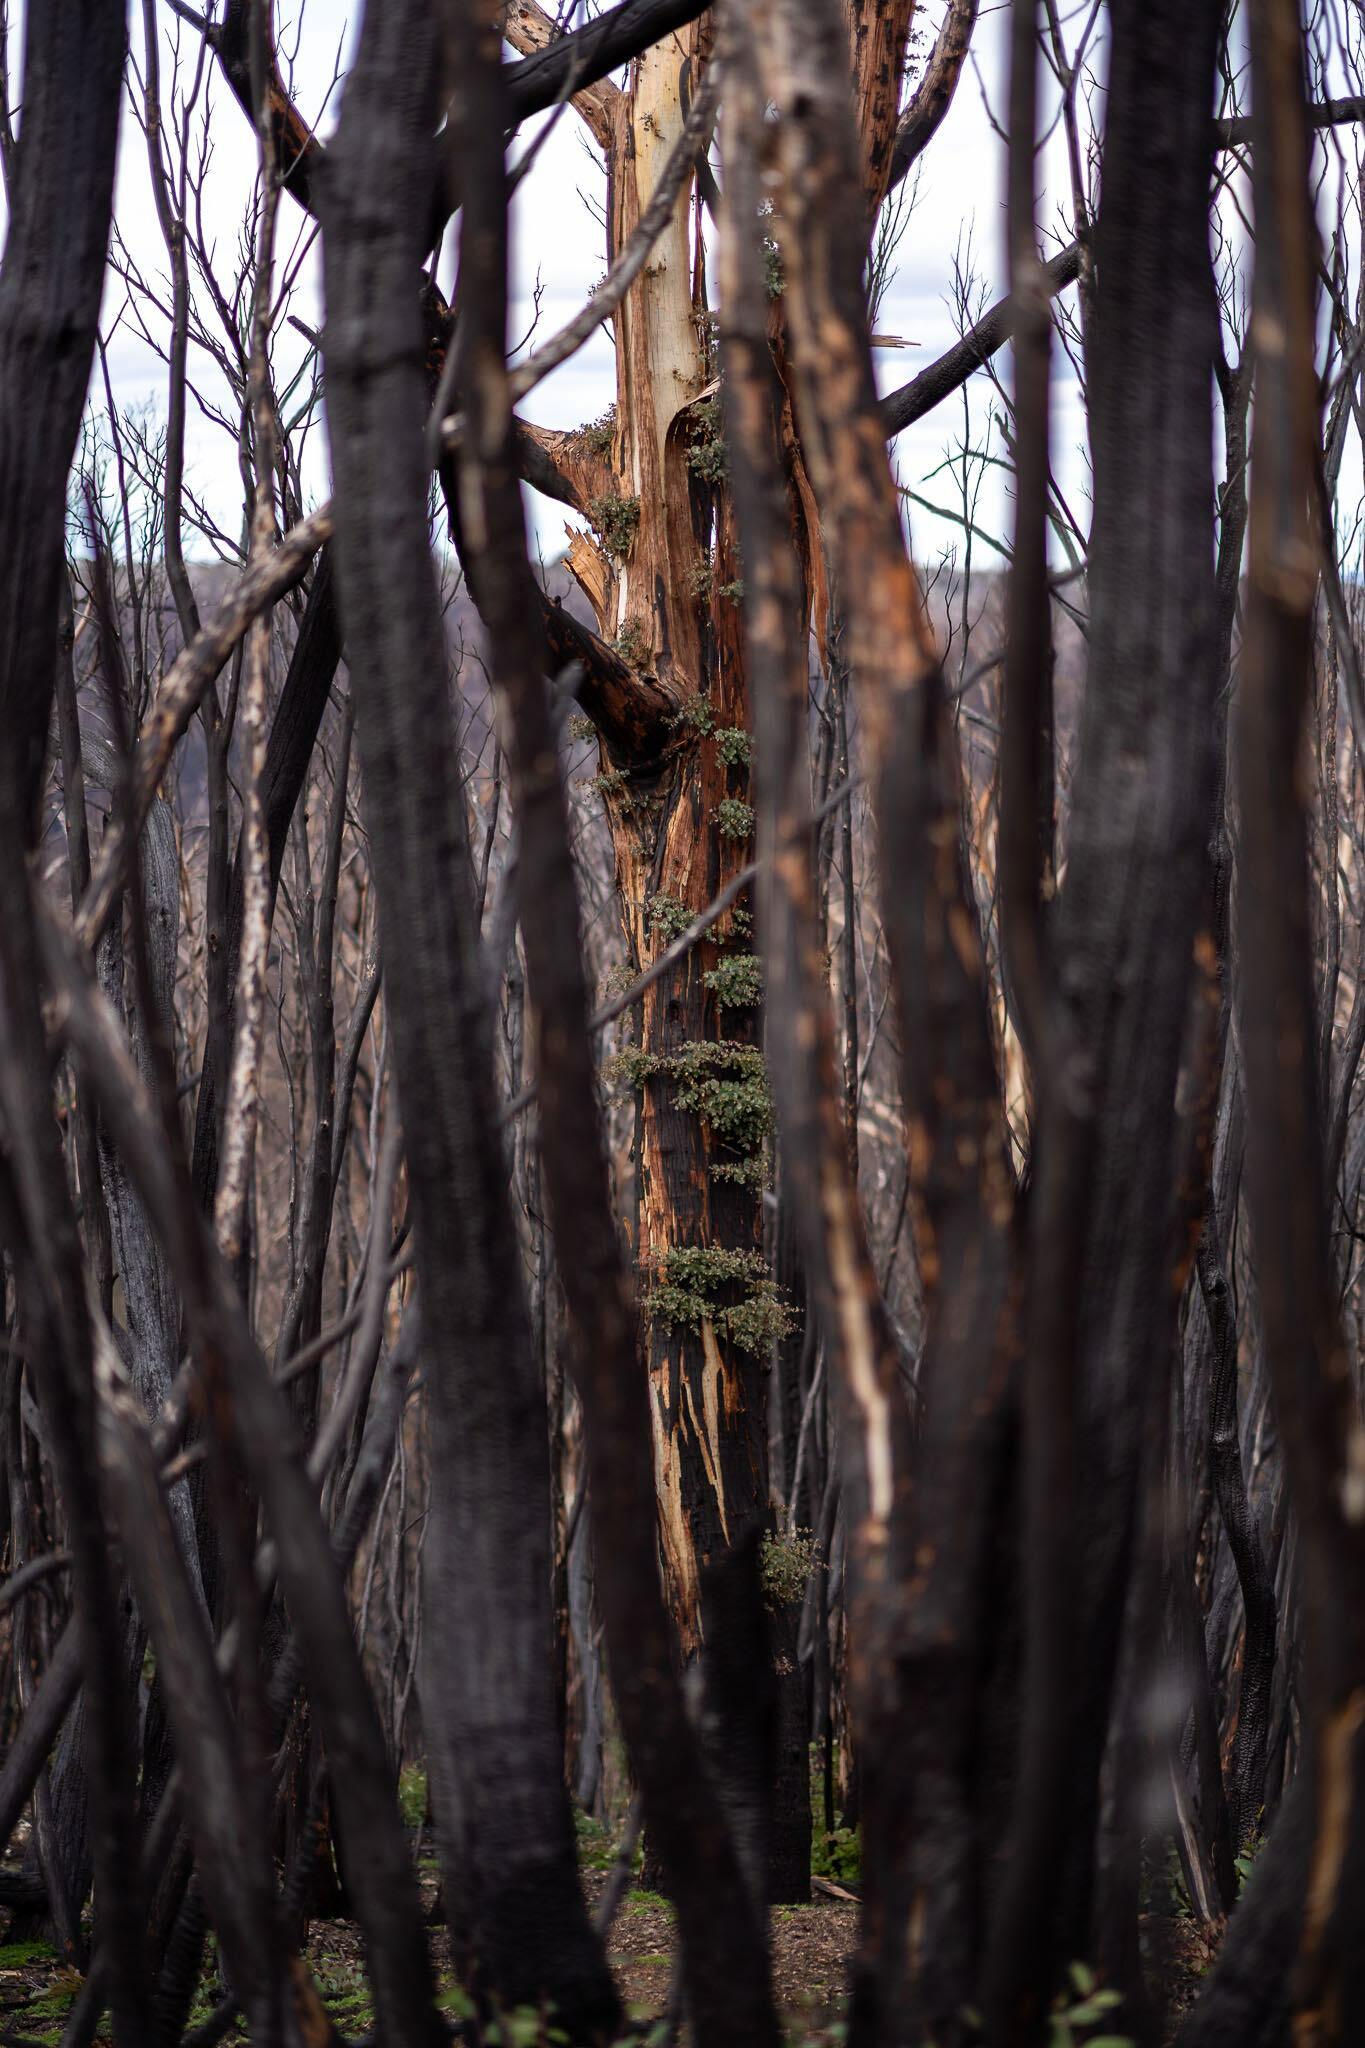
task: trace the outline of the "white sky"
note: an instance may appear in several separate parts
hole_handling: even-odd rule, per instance
[[[879,315],[878,329],[919,343],[914,349],[877,352],[884,389],[915,375],[958,337],[952,300],[955,260],[970,257],[976,280],[975,309],[1003,291],[1003,145],[995,124],[1002,112],[1007,7],[982,7],[969,68],[945,123],[922,160],[915,207],[899,247],[897,274]],[[601,202],[602,179],[570,109],[557,123],[517,201],[515,335],[529,326],[537,277],[543,292],[539,334],[546,336],[577,311],[604,267],[602,232],[579,193]],[[213,154],[205,199],[205,221],[224,275],[230,275],[252,188],[256,160],[249,127],[221,78],[207,66],[193,125],[197,137],[207,98]],[[327,135],[336,117],[339,95],[328,88],[338,50],[346,63],[360,6],[331,0],[279,0],[276,19],[283,52],[298,44],[293,86],[301,109]],[[162,287],[166,264],[152,202],[144,138],[125,109],[115,215],[129,250],[148,281]],[[609,341],[600,336],[534,392],[526,411],[545,425],[570,426],[600,415],[613,396]],[[234,541],[239,533],[242,497],[234,438],[192,405],[187,438],[187,480]],[[960,396],[900,438],[895,458],[901,482],[940,505],[961,505],[959,480],[934,472],[959,449],[966,428]],[[110,369],[117,404],[164,414],[165,368],[120,312],[124,288],[112,271],[104,305]],[[1082,528],[1088,525],[1089,505],[1079,400],[1059,351],[1054,411],[1054,464],[1060,486]],[[198,38],[161,0],[163,114],[192,78]],[[1043,153],[1041,178],[1051,247],[1069,238],[1065,157],[1060,133],[1053,132]],[[961,541],[961,529],[912,505],[910,515],[915,554],[927,564]],[[984,533],[1007,536],[1011,519],[1000,465],[982,471],[976,517]],[[978,373],[969,390],[973,445],[1001,454],[988,381]],[[563,547],[563,509],[527,495],[541,552],[551,557]],[[321,324],[316,243],[304,263],[293,309],[309,326]],[[312,231],[288,198],[282,200],[277,255],[287,259]],[[276,341],[276,381],[303,357],[305,344],[291,327],[281,326]],[[322,435],[315,434],[305,482],[318,497],[328,488]],[[194,387],[212,404],[220,387],[205,357],[192,351]],[[941,0],[929,0],[922,14],[921,64],[938,26]],[[23,9],[11,7],[11,69],[18,70]],[[1074,43],[1090,7],[1063,8],[1067,37]],[[141,7],[132,7],[134,60],[142,64]],[[538,122],[523,130],[512,152],[523,150]],[[172,51],[178,40],[182,72],[175,82]],[[997,358],[997,371],[1009,379],[1007,350]],[[997,564],[998,557],[978,546],[977,560]]]

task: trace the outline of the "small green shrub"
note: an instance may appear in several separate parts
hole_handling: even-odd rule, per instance
[[[728,472],[728,455],[723,432],[723,412],[719,396],[715,395],[693,407],[694,438],[688,450],[688,465],[696,475],[714,488],[723,484]]]
[[[816,1819],[812,1832],[811,1874],[836,1883],[856,1885],[861,1882],[861,1843],[859,1831],[842,1825],[826,1831]]]
[[[699,1330],[706,1321],[739,1348],[759,1355],[794,1326],[794,1311],[784,1302],[761,1253],[711,1246],[693,1246],[668,1249],[659,1265],[660,1283],[647,1295],[644,1305],[648,1314],[669,1326]],[[738,1300],[725,1298],[739,1291]]]
[[[605,493],[590,499],[587,506],[588,517],[599,535],[608,554],[615,560],[626,560],[634,546],[640,526],[640,502],[638,497],[624,497],[614,493]]]
[[[737,1161],[724,1161],[713,1163],[709,1168],[709,1175],[712,1180],[759,1188],[766,1186],[770,1177],[768,1160],[765,1154],[757,1153]]]
[[[704,736],[710,735],[714,729],[714,716],[709,700],[700,694],[692,694],[683,701],[673,715],[672,722],[675,727],[686,728]]]
[[[591,452],[604,459],[610,456],[615,440],[617,415],[614,404],[597,419],[584,426],[580,431],[580,437]]]
[[[733,956],[722,959],[715,968],[704,971],[703,982],[716,996],[720,1009],[752,1008],[761,1002],[763,993],[762,963],[759,957],[751,954]]]
[[[762,1540],[760,1556],[760,1578],[767,1604],[776,1611],[803,1598],[812,1572],[821,1568],[818,1542],[809,1528],[798,1528],[782,1533],[766,1533]]]
[[[1122,2002],[1122,1994],[1113,1988],[1100,1986],[1092,1969],[1084,1962],[1073,1962],[1069,1969],[1069,1989],[1057,1996],[1049,2017],[1049,2048],[1092,2048],[1136,2048],[1130,2037],[1108,2031],[1093,2033],[1090,2028],[1111,2025],[1109,2018]]]
[[[652,649],[647,631],[642,621],[637,617],[631,617],[623,623],[612,643],[614,650],[630,665],[642,671],[648,670],[652,663]]]
[[[655,1054],[638,1047],[626,1048],[608,1064],[608,1076],[637,1089],[648,1079],[664,1078],[676,1084],[676,1106],[698,1114],[718,1139],[746,1157],[758,1152],[774,1129],[774,1108],[764,1058],[759,1048],[729,1040],[690,1041],[670,1054]]]
[[[659,892],[650,898],[647,908],[647,917],[653,934],[667,943],[680,936],[693,921],[693,913],[681,899]]]
[[[414,1829],[424,1823],[426,1812],[428,1784],[426,1772],[419,1767],[409,1765],[400,1770],[398,1789],[398,1801],[402,1817],[406,1826]]]
[[[750,838],[754,829],[755,813],[752,806],[740,799],[726,797],[716,807],[717,828],[722,838],[743,842]]]
[[[732,767],[749,766],[752,756],[752,736],[746,729],[739,727],[719,728],[715,735],[718,753],[725,764]]]

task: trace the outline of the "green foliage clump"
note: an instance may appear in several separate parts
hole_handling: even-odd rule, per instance
[[[694,320],[709,376],[715,374],[719,364],[719,319],[716,313],[708,309],[694,313]]]
[[[583,427],[580,431],[580,437],[589,450],[603,459],[609,457],[615,440],[617,414],[613,404],[603,415]]]
[[[680,936],[693,921],[693,914],[688,905],[677,898],[661,892],[650,897],[647,907],[648,920],[653,934],[667,943]]]
[[[711,1246],[670,1248],[661,1260],[659,1284],[647,1295],[644,1306],[650,1315],[670,1326],[699,1330],[705,1321],[739,1348],[759,1355],[794,1326],[793,1310],[784,1302],[761,1253]]]
[[[824,1829],[817,1821],[812,1832],[812,1849],[811,1864],[812,1874],[836,1883],[855,1884],[861,1883],[861,1842],[858,1830],[840,1825],[831,1830]]]
[[[723,762],[732,767],[748,766],[752,757],[752,735],[742,726],[718,729],[715,735],[718,753]]]
[[[775,1285],[770,1292],[751,1295],[726,1313],[724,1328],[735,1347],[761,1357],[776,1343],[790,1335],[797,1326],[796,1312],[781,1297]]]
[[[592,719],[581,713],[574,713],[568,718],[566,728],[569,738],[575,742],[591,741],[597,737],[597,729]]]
[[[722,406],[718,395],[703,401],[693,408],[694,437],[687,454],[688,463],[694,474],[713,487],[719,487],[724,481],[728,472],[728,454],[724,440]]]
[[[711,1180],[758,1188],[766,1186],[769,1179],[769,1165],[766,1155],[760,1152],[736,1161],[724,1161],[713,1163],[708,1170]]]
[[[716,807],[717,828],[722,838],[738,841],[747,841],[753,832],[755,816],[753,807],[740,799],[726,797]]]
[[[618,769],[606,769],[593,778],[590,785],[602,798],[620,794],[625,790],[627,778],[624,772]]]
[[[1049,2015],[1049,2048],[1103,2048],[1136,2048],[1130,2037],[1107,2031],[1096,2033],[1090,2030],[1097,2026],[1107,2029],[1112,2023],[1109,2017],[1122,2002],[1122,1994],[1115,1989],[1099,1985],[1093,1970],[1084,1962],[1073,1962],[1069,1969],[1069,1988],[1058,1996]]]
[[[600,995],[602,1000],[609,1000],[624,993],[631,988],[638,977],[637,971],[627,962],[621,961],[609,966],[602,978],[600,985]]]
[[[640,502],[638,497],[624,497],[615,493],[605,493],[591,499],[587,507],[588,515],[608,554],[617,561],[626,559],[635,545],[640,523]]]
[[[765,283],[768,296],[772,301],[781,297],[785,289],[785,275],[780,251],[777,243],[771,236],[764,236],[763,253],[765,272]]]
[[[643,671],[651,667],[652,653],[648,633],[639,617],[631,617],[623,623],[612,644],[615,651],[632,666]]]
[[[427,1773],[419,1767],[410,1765],[400,1771],[398,1789],[398,1801],[401,1814],[406,1827],[416,1828],[422,1825],[425,1819],[427,1804]]]
[[[750,938],[753,930],[753,919],[749,911],[741,906],[735,906],[729,913],[723,925],[716,928],[718,939],[729,941]]]
[[[715,994],[720,1009],[752,1008],[761,1002],[763,992],[762,963],[757,955],[747,954],[723,958],[715,968],[706,971],[703,976],[704,984]]]
[[[576,1810],[574,1815],[579,1865],[583,1869],[604,1871],[611,1868],[615,1860],[615,1853],[609,1831],[603,1824],[581,1810]]]
[[[744,598],[744,585],[742,580],[737,579],[719,586],[716,594],[729,602],[738,603]]]
[[[690,1041],[670,1054],[655,1054],[638,1047],[625,1048],[608,1064],[608,1076],[637,1089],[648,1079],[664,1077],[675,1085],[677,1107],[697,1114],[717,1139],[747,1157],[759,1152],[774,1128],[775,1114],[766,1065],[760,1049],[731,1040]]]
[[[714,729],[714,714],[709,700],[700,694],[693,694],[682,701],[671,720],[675,727],[686,728],[704,736],[710,735]]]
[[[766,1079],[739,1078],[711,1075],[699,1079],[680,1092],[677,1099],[680,1107],[695,1110],[720,1141],[748,1154],[772,1133],[774,1119],[772,1102]]]
[[[795,1528],[782,1533],[769,1532],[763,1536],[760,1553],[760,1579],[767,1604],[776,1611],[803,1598],[812,1572],[821,1567],[818,1542],[810,1528]]]
[[[352,1963],[325,1955],[313,1971],[317,1988],[332,2019],[344,2033],[362,2029],[367,2031],[375,2023],[372,1996],[364,1971]]]
[[[693,1042],[674,1058],[672,1076],[679,1084],[675,1100],[681,1109],[695,1111],[719,1140],[747,1156],[757,1151],[774,1130],[775,1114],[765,1061],[759,1049],[730,1041]]]
[[[502,2013],[499,2018],[487,2021],[482,2027],[479,2037],[485,2048],[560,2048],[560,2044],[569,2044],[571,2037],[564,2029],[551,2023],[539,2009],[531,2006],[521,2006]]]

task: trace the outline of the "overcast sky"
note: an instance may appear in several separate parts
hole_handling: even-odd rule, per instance
[[[1007,8],[982,8],[970,65],[945,124],[923,158],[914,207],[898,249],[896,276],[879,315],[878,328],[918,346],[877,352],[884,389],[912,377],[957,337],[953,268],[969,262],[986,302],[1000,295],[1003,278],[1003,144],[1000,138]],[[528,328],[538,279],[542,339],[575,313],[604,268],[602,229],[586,202],[602,202],[604,180],[570,110],[556,124],[516,202],[516,335]],[[206,67],[193,124],[196,136],[207,97],[213,152],[204,217],[224,275],[230,274],[254,179],[254,146],[248,125],[220,78]],[[293,77],[299,105],[325,137],[337,117],[339,92],[328,88],[338,56],[344,71],[360,7],[337,0],[282,0],[277,10],[281,48],[297,50]],[[135,262],[158,289],[164,284],[165,259],[152,202],[144,137],[125,109],[116,202],[118,227]],[[939,505],[960,505],[960,484],[936,470],[958,450],[968,426],[960,397],[900,438],[895,453],[900,482]],[[600,415],[613,398],[609,342],[600,337],[538,388],[527,408],[543,424],[570,426]],[[104,304],[111,376],[117,404],[164,411],[165,369],[123,314],[124,287],[112,271]],[[191,409],[187,449],[189,483],[235,539],[240,523],[241,492],[234,440],[195,405]],[[1081,526],[1089,522],[1079,405],[1063,363],[1053,404],[1058,479]],[[173,43],[180,43],[179,92],[192,81],[197,37],[161,0],[163,107],[171,112]],[[1067,240],[1065,162],[1055,134],[1042,159],[1046,225]],[[927,563],[961,540],[960,527],[910,506],[915,555]],[[976,517],[984,534],[1006,536],[1010,514],[999,466],[982,474]],[[979,375],[971,387],[972,445],[998,457],[989,384]],[[563,547],[563,509],[530,496],[527,503],[541,550],[549,558]],[[316,245],[304,260],[294,309],[307,326],[321,323]],[[312,228],[287,197],[281,207],[278,253],[282,261],[306,244]],[[277,337],[277,383],[307,346],[291,327]],[[325,448],[317,434],[306,482],[318,497],[327,491]],[[217,388],[211,368],[201,355],[191,363],[197,389],[211,405]],[[922,15],[921,63],[939,23],[939,7],[931,4]],[[140,72],[142,61],[141,8],[133,7],[133,53]],[[22,15],[12,8],[11,69],[17,69]],[[1074,40],[1089,6],[1066,17]],[[526,146],[537,122],[513,144],[514,157]],[[1009,379],[1008,351],[997,368]]]

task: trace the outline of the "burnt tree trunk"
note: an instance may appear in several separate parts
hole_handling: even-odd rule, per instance
[[[337,562],[380,913],[422,1309],[431,1455],[431,1506],[424,1554],[425,1648],[422,1705],[455,1952],[486,2005],[548,2005],[574,2041],[609,2033],[619,2015],[616,1993],[580,1894],[551,1669],[549,1480],[544,1390],[531,1344],[494,1095],[491,1034],[445,648],[427,526],[426,345],[412,284],[424,253],[423,185],[437,113],[437,37],[424,0],[369,7],[328,172],[324,203],[327,401],[337,490]]]

